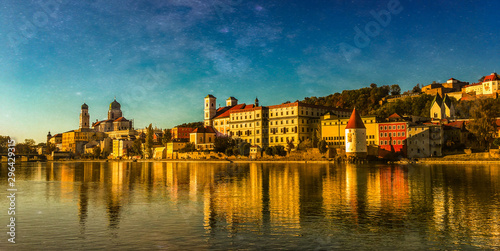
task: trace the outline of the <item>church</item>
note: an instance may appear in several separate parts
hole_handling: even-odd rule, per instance
[[[117,102],[115,97],[113,102],[109,106],[108,115],[108,119],[99,121],[97,119],[96,122],[92,124],[94,131],[99,132],[105,132],[125,130],[133,129],[133,124],[131,120],[127,120],[126,118],[122,116],[121,106],[119,102]],[[88,106],[84,103],[82,106],[82,111],[80,117],[80,129],[83,126],[88,126],[89,117],[88,112]]]

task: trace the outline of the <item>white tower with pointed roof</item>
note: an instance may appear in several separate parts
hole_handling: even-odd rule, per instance
[[[358,112],[354,109],[349,120],[345,129],[346,139],[345,137],[346,154],[349,158],[351,156],[358,157],[366,157],[367,153],[366,132],[366,128]]]

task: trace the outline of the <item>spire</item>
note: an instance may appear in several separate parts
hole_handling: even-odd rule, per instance
[[[359,114],[356,110],[355,107],[347,124],[346,129],[353,129],[366,128]]]

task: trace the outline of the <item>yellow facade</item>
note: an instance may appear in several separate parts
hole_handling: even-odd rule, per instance
[[[268,109],[264,107],[256,107],[252,108],[232,111],[230,115],[229,129],[228,131],[230,136],[236,139],[240,139],[253,145],[257,145],[261,147],[268,146]]]
[[[340,117],[330,113],[323,115],[321,121],[321,138],[325,140],[330,147],[339,148],[345,148],[345,129],[349,120],[349,117]],[[368,146],[374,146],[378,145],[378,127],[377,120],[375,116],[361,116],[362,120],[366,128],[366,141]]]
[[[288,103],[268,107],[269,111],[269,146],[282,145],[286,145],[290,140],[295,145],[299,144],[299,142],[321,137],[321,126],[320,122],[321,116],[331,110],[340,116],[350,116],[350,111],[343,109],[338,109],[327,107],[306,104],[298,102]]]
[[[94,140],[99,142],[108,136],[103,132],[97,132],[91,131],[84,129],[79,129],[72,131],[66,132],[62,134],[62,151],[67,151],[75,153],[83,153],[83,146],[87,143]]]

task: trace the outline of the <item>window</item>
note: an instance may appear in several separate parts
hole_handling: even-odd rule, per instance
[[[384,130],[387,130],[387,126],[384,126]]]
[[[397,129],[400,129],[400,125],[399,126],[398,124]]]
[[[402,132],[402,136],[405,137],[405,132]]]
[[[401,145],[401,141],[399,139],[398,141],[398,145]]]

